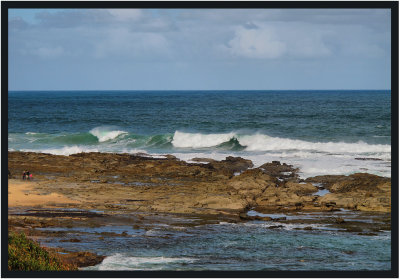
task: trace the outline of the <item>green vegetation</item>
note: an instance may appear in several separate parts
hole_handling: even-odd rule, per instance
[[[9,232],[8,241],[8,269],[11,270],[36,271],[40,271],[51,270],[55,271],[64,270],[76,270],[76,267],[62,262],[62,261],[56,254],[52,253],[41,247],[35,242],[27,238],[23,233],[21,234],[13,232]]]

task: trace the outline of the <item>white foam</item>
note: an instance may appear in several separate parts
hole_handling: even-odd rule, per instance
[[[164,256],[156,257],[135,257],[129,256],[122,254],[118,253],[116,254],[105,258],[102,263],[96,266],[86,269],[109,270],[156,270],[163,269],[166,263],[183,262],[192,262],[196,259],[187,258],[169,257],[162,257]]]
[[[364,154],[376,153],[387,154],[391,152],[391,145],[379,144],[368,144],[362,141],[352,143],[340,142],[310,142],[301,140],[275,137],[271,137],[267,135],[263,134],[241,135],[234,132],[218,134],[184,133],[186,132],[175,131],[172,142],[174,147],[185,148],[204,148],[217,146],[234,138],[236,138],[241,145],[246,147],[244,151],[266,151],[283,153],[283,155],[289,153],[291,157],[294,155],[301,157],[313,157],[315,152],[331,153],[332,156],[341,156],[347,154]]]
[[[118,150],[118,153],[120,153],[135,154],[139,153],[144,154],[148,154],[147,150],[141,149],[131,149],[123,148],[125,149],[121,149],[123,150],[119,152]]]
[[[178,131],[175,131],[173,138],[172,143],[174,147],[183,148],[199,148],[212,147],[217,146],[232,139],[235,135],[234,133],[218,134],[212,134],[190,133],[186,133]]]
[[[368,144],[361,141],[353,143],[336,142],[318,143],[274,137],[263,134],[241,135],[235,132],[220,134],[210,134],[175,132],[172,143],[176,147],[189,148],[185,150],[175,149],[156,154],[148,150],[127,147],[128,138],[109,141],[126,132],[110,127],[97,127],[91,130],[91,134],[97,134],[100,142],[108,140],[107,142],[96,145],[79,145],[50,148],[46,146],[41,148],[32,144],[33,148],[21,150],[19,144],[11,144],[12,148],[16,150],[48,153],[58,155],[69,155],[84,152],[105,152],[134,154],[139,153],[145,153],[154,158],[163,158],[167,154],[171,154],[184,161],[191,162],[193,158],[209,158],[217,160],[223,160],[229,156],[238,156],[252,161],[255,168],[272,161],[280,161],[294,166],[300,169],[299,177],[304,178],[320,175],[335,174],[342,174],[347,175],[358,172],[367,172],[373,174],[391,177],[391,145]],[[247,146],[245,150],[239,151],[218,150],[211,148],[201,151],[190,152],[190,148],[197,148],[212,147],[228,141],[233,138],[237,138],[241,145]],[[377,158],[382,160],[354,160],[357,158]],[[18,138],[11,137],[18,143]]]
[[[300,140],[283,138],[273,137],[261,134],[256,134],[252,135],[239,136],[238,140],[241,145],[246,147],[246,151],[265,151],[288,150],[302,150],[335,153],[348,153],[391,152],[391,145],[374,144],[376,145],[370,144],[360,141],[356,143],[334,142],[311,142]]]
[[[91,130],[90,131],[91,134],[98,138],[99,142],[103,142],[114,139],[121,135],[122,134],[127,134],[127,132],[126,131],[118,130],[111,130],[110,128],[101,126],[102,127],[98,127],[94,128]]]
[[[187,162],[196,163],[200,163],[202,162],[192,161],[193,158],[210,158],[216,160],[223,160],[228,156],[233,155],[229,153],[212,152],[208,153],[208,152],[201,153],[201,152],[179,153],[174,153],[176,152],[172,153],[171,154],[179,159]],[[203,163],[207,164],[209,163],[205,162]]]
[[[223,160],[228,156],[239,156],[245,159],[250,159],[253,163],[255,168],[259,167],[265,163],[273,161],[279,161],[283,163],[291,164],[295,167],[300,169],[300,178],[305,178],[319,175],[340,174],[348,175],[358,172],[366,172],[382,176],[391,177],[390,161],[385,160],[390,157],[390,154],[386,154],[382,155],[378,154],[367,156],[355,154],[350,154],[333,156],[329,154],[323,153],[295,152],[291,153],[287,152],[281,154],[277,152],[255,152],[251,153],[247,152],[239,152],[235,153],[231,152],[221,152],[199,153],[201,152],[191,153],[171,153],[182,161],[190,162],[192,158],[196,157],[203,158],[210,158],[216,160]],[[369,157],[377,157],[385,161],[361,160],[355,160],[355,158],[360,156],[368,158]]]
[[[299,174],[301,178],[313,177],[318,175],[339,174],[349,175],[358,172],[366,172],[382,176],[391,177],[390,158],[390,154],[383,156],[374,155],[362,157],[378,157],[384,161],[364,160],[356,160],[357,154],[352,155],[332,156],[328,154],[318,153],[303,153],[307,156],[299,156],[297,151],[291,156],[290,151],[284,154],[263,152],[261,153],[253,153],[244,152],[240,153],[226,152],[209,152],[200,153],[200,152],[153,154],[149,154],[147,150],[137,149],[129,149],[115,150],[110,146],[109,148],[103,147],[101,149],[75,145],[60,148],[44,149],[23,149],[20,151],[47,153],[57,155],[63,155],[67,156],[73,154],[84,152],[113,152],[135,154],[139,153],[146,154],[150,157],[157,158],[165,158],[165,154],[170,154],[181,160],[192,163],[191,159],[196,157],[203,158],[210,158],[216,160],[223,160],[229,156],[239,156],[245,159],[250,159],[253,163],[255,168],[260,167],[262,164],[273,161],[280,161],[284,163],[290,164],[301,169]]]
[[[87,146],[81,146],[76,145],[72,146],[67,146],[59,148],[29,149],[20,149],[20,151],[27,152],[46,153],[56,155],[63,155],[67,156],[72,154],[83,153],[81,152],[87,153],[92,152],[115,153],[138,154],[143,157],[155,158],[164,159],[166,155],[162,154],[149,154],[147,150],[141,149],[130,149],[114,150],[112,146],[106,147],[102,147],[101,149],[95,148],[91,148]],[[8,151],[14,151],[17,149],[9,148]]]
[[[20,151],[29,152],[38,152],[51,154],[56,155],[62,155],[67,156],[73,154],[85,152],[99,152],[99,150],[95,148],[91,148],[80,146],[75,146],[66,146],[61,148],[45,149],[36,150],[28,149],[23,149]]]

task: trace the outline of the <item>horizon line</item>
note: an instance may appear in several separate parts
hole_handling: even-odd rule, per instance
[[[8,90],[8,92],[16,92],[31,91],[35,92],[44,91],[50,92],[79,91],[391,91],[391,89],[19,89],[17,90]]]

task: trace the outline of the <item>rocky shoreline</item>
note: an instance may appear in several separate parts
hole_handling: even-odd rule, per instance
[[[299,170],[290,165],[276,161],[266,163],[255,169],[251,161],[238,157],[229,157],[221,161],[204,158],[192,158],[193,163],[184,162],[170,155],[154,158],[146,154],[83,153],[66,156],[27,152],[14,152],[8,151],[8,167],[11,174],[9,181],[9,229],[23,231],[32,238],[41,239],[52,237],[58,234],[60,246],[74,244],[72,252],[84,254],[80,245],[80,239],[71,238],[65,231],[85,227],[99,228],[110,224],[121,226],[128,224],[139,229],[145,229],[161,222],[168,224],[178,222],[183,226],[191,226],[205,223],[222,222],[247,222],[256,220],[271,222],[270,229],[277,229],[289,223],[299,230],[313,230],[312,224],[321,224],[340,230],[366,235],[372,235],[391,228],[391,179],[366,173],[358,173],[347,176],[341,175],[327,175],[301,179],[298,174]],[[28,170],[34,174],[34,180],[25,182],[30,188],[24,189],[26,197],[33,196],[39,198],[57,194],[56,198],[33,204],[10,200],[10,185],[21,180],[23,170]],[[99,231],[95,233],[99,240],[117,235],[123,237],[130,234],[126,231],[117,232]],[[54,232],[50,228],[66,228],[63,231]],[[178,215],[179,221],[174,220]]]

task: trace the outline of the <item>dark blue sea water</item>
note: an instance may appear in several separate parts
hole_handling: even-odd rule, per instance
[[[323,174],[351,173],[361,171],[390,176],[391,144],[391,91],[73,91],[19,92],[13,91],[8,93],[8,136],[9,150],[25,150],[65,155],[85,151],[114,152],[146,152],[152,154],[173,154],[182,159],[189,160],[194,157],[204,156],[222,159],[230,155],[240,156],[252,159],[256,165],[273,160],[280,160],[300,166],[304,176]],[[383,160],[354,160],[358,157]]]

